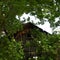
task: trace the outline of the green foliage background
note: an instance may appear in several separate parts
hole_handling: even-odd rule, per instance
[[[0,0],[0,60],[10,60],[8,59],[12,60],[10,59],[15,60],[19,60],[23,59],[23,54],[24,56],[23,49],[21,47],[21,43],[14,41],[13,42],[14,38],[13,37],[15,32],[22,30],[23,28],[22,23],[20,22],[21,21],[16,19],[16,15],[18,15],[19,18],[23,13],[32,13],[30,14],[35,16],[36,14],[37,16],[41,21],[41,25],[42,24],[46,21],[42,18],[47,18],[50,23],[52,27],[55,27],[59,25],[59,20],[56,24],[55,22],[54,24],[55,18],[60,17],[60,0]],[[34,41],[36,41],[37,47],[37,53],[41,53],[41,56],[38,56],[38,60],[47,60],[45,59],[49,60],[53,60],[57,59],[55,57],[58,53],[57,54],[57,50],[60,46],[59,44],[60,42],[60,35],[47,35],[40,32],[39,33],[39,29],[38,31],[32,31],[32,34],[35,36]],[[3,35],[2,37],[2,31],[6,32],[5,33],[4,37]],[[40,42],[40,43],[37,42],[41,41]],[[10,40],[9,38],[10,36]]]
[[[3,36],[5,37],[1,37],[0,40],[0,60],[23,60],[24,56],[23,50],[21,44],[21,42],[16,42],[15,39],[14,39],[9,40],[7,37],[8,36]]]
[[[56,34],[49,35],[51,34],[47,34],[44,32],[45,33],[39,32],[40,30],[35,29],[33,30],[32,31],[32,35],[35,37],[33,41],[37,41],[35,43],[36,47],[36,51],[38,55],[37,58],[38,56],[38,60],[56,60],[60,58],[58,57],[60,54],[58,51],[59,48],[60,50],[60,35],[54,35]],[[32,47],[34,45],[33,43]],[[37,34],[36,35],[36,33],[37,33]]]

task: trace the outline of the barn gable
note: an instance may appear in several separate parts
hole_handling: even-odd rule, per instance
[[[15,35],[15,38],[18,42],[19,40],[22,41],[22,46],[23,46],[26,59],[28,60],[29,57],[32,57],[37,55],[36,50],[36,45],[34,44],[33,46],[29,45],[34,43],[33,42],[34,36],[31,35],[31,29],[37,29],[41,32],[46,34],[50,34],[49,33],[43,30],[35,25],[31,23],[25,23],[27,24],[23,24],[23,30],[22,31],[18,31]]]

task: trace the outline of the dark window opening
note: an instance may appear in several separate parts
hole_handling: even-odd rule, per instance
[[[29,33],[28,32],[27,37],[31,37],[31,34]]]

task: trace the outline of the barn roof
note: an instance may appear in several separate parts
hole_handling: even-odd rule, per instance
[[[24,24],[24,28],[33,28],[31,29],[36,28],[38,29],[42,32],[46,32],[44,33],[50,34],[50,33],[44,30],[35,24],[30,22]]]

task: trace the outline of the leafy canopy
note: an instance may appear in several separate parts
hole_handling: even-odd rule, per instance
[[[10,30],[10,26],[12,30],[17,30],[14,28],[15,24],[17,29],[18,29],[18,26],[20,25],[19,22],[18,23],[15,17],[16,17],[17,14],[20,17],[25,12],[25,13],[31,13],[31,15],[37,15],[37,16],[42,21],[45,22],[43,21],[44,19],[43,18],[47,18],[53,27],[55,25],[55,23],[54,23],[56,17],[59,17],[60,16],[60,1],[59,0],[8,0],[8,1],[7,0],[0,0],[0,31],[1,29],[4,29],[4,28],[7,29],[7,31],[11,32],[9,30]],[[17,26],[17,24],[19,25]],[[12,24],[12,26],[11,25]],[[17,23],[16,22],[17,22]],[[56,24],[57,25],[57,24]],[[59,24],[58,24],[59,25]],[[9,29],[9,30],[8,29]],[[13,31],[12,31],[13,32]],[[15,31],[14,32],[15,32]]]
[[[8,36],[13,36],[15,32],[23,29],[22,23],[20,22],[21,21],[16,19],[16,15],[20,16],[19,17],[24,13],[27,13],[25,14],[30,13],[32,13],[30,14],[35,16],[36,14],[37,16],[40,20],[44,22],[44,19],[42,18],[47,18],[51,25],[53,26],[57,26],[58,25],[54,23],[55,19],[55,18],[60,17],[60,0],[0,0],[0,37],[2,36],[2,31],[5,31],[5,36],[2,37],[4,38],[0,38],[0,43],[2,43],[0,45],[1,51],[0,52],[3,52],[1,53],[0,54],[0,58],[1,56],[0,60],[6,60],[7,57],[7,60],[12,59],[13,60],[17,60],[21,59],[21,55],[20,57],[21,53],[24,54],[22,53],[24,52],[21,52],[21,51],[21,48],[20,48],[19,47],[21,47],[21,44],[20,46],[19,46],[17,50],[17,47],[17,45],[15,45],[19,43],[15,42],[10,42],[8,38]],[[47,57],[46,52],[50,52],[48,53],[52,55],[50,55],[51,58],[49,58],[48,59],[51,60],[53,59],[50,59],[53,58],[54,60],[53,55],[54,57],[56,53],[53,51],[57,50],[55,49],[57,45],[56,44],[52,44],[58,39],[59,41],[60,39],[58,35],[58,37],[54,36],[50,37],[50,35],[48,41],[46,35],[42,34],[42,36],[41,33],[37,35],[37,33],[35,32],[37,36],[38,37],[34,39],[37,41],[41,41],[42,42],[39,46],[39,43],[37,47],[37,52],[39,53],[41,51],[45,53],[45,55],[42,54],[42,57],[38,58],[44,60],[46,59],[45,57]],[[15,56],[15,58],[14,59],[11,57]],[[42,50],[38,49],[42,47]],[[9,57],[6,56],[8,53]],[[12,55],[9,53],[14,53]],[[17,51],[19,49],[20,49],[20,50],[18,51]],[[39,37],[41,36],[41,38]],[[51,43],[52,41],[53,43]],[[58,24],[59,26],[59,23]],[[58,41],[57,42],[58,44]],[[5,48],[2,48],[3,47]],[[19,52],[20,51],[20,53]]]

